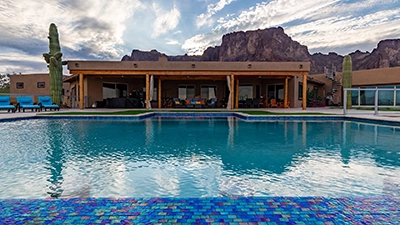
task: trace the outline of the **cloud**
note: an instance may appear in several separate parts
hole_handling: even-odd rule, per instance
[[[209,46],[219,45],[224,34],[236,31],[262,29],[279,26],[288,27],[285,32],[295,40],[308,46],[311,50],[318,49],[331,49],[348,44],[354,45],[365,42],[366,43],[376,42],[387,36],[399,36],[400,32],[398,23],[394,22],[399,19],[398,13],[398,9],[384,9],[390,7],[390,1],[371,0],[359,1],[356,3],[344,3],[338,0],[303,0],[300,5],[297,1],[285,0],[274,0],[272,1],[259,3],[242,12],[236,17],[229,15],[218,20],[218,24],[209,33],[196,35],[186,40],[182,46],[182,49],[189,54],[200,54]],[[366,16],[359,16],[362,14]]]
[[[24,0],[17,1],[9,0],[2,0],[2,5],[7,7],[0,7],[0,15],[2,35],[4,41],[0,43],[0,47],[5,46],[10,46],[10,41],[15,49],[24,52],[41,55],[43,51],[47,51],[48,44],[34,47],[30,46],[42,41],[47,42],[48,28],[50,24],[54,22],[58,27],[61,45],[77,51],[86,48],[96,49],[96,51],[87,51],[87,55],[82,55],[81,57],[91,56],[98,57],[115,57],[119,56],[119,52],[114,47],[115,44],[122,43],[122,36],[125,29],[124,21],[131,16],[135,11],[141,7],[141,3],[137,0],[106,1],[88,0],[84,1],[72,0],[51,1],[51,0],[36,1]]]
[[[163,10],[160,6],[154,3],[153,4],[153,8],[155,12],[156,16],[156,18],[153,25],[153,30],[152,37],[155,38],[170,31],[174,29],[178,26],[181,14],[179,10],[175,7],[169,11],[167,11]]]
[[[169,45],[181,45],[181,43],[179,41],[172,39],[167,38],[166,41],[167,41],[166,44]]]
[[[214,4],[209,4],[207,7],[207,12],[205,13],[200,14],[196,19],[196,24],[197,28],[201,27],[208,24],[209,25],[210,25],[214,22],[213,21],[212,19],[209,19],[215,14],[220,11],[226,6],[230,4],[236,0],[218,0],[220,1]]]

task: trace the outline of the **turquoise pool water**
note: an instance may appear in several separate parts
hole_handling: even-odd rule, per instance
[[[184,197],[251,196],[367,196],[379,195],[400,196],[400,128],[344,121],[302,122],[248,122],[230,117],[225,119],[204,118],[170,119],[152,118],[139,121],[100,120],[71,120],[39,119],[3,122],[0,127],[0,198],[44,198],[52,196],[72,197]]]

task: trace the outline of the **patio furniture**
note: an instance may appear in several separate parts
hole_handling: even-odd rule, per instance
[[[262,101],[261,103],[260,98],[254,98],[253,101],[252,107],[255,108],[260,108],[260,104],[262,104]]]
[[[35,105],[33,101],[31,96],[21,96],[17,97],[17,108],[20,113],[21,108],[25,113],[25,109],[31,109],[33,113],[33,110],[38,111],[40,110],[40,106],[39,105]]]
[[[39,96],[38,99],[38,106],[39,104],[41,111],[43,108],[46,112],[47,109],[52,110],[58,110],[58,112],[60,108],[57,104],[53,103],[52,98],[49,96]]]
[[[186,99],[185,101],[186,105],[185,103],[186,107],[187,108],[194,108],[195,102],[194,103],[193,99],[189,98],[190,99]]]
[[[271,99],[270,102],[270,107],[273,108],[275,107],[276,109],[278,106],[278,105],[276,101],[276,99]]]
[[[15,106],[10,103],[10,97],[8,96],[0,96],[0,110],[7,110],[7,112],[11,112],[10,111],[14,113],[16,110]]]
[[[245,108],[246,104],[246,101],[244,100],[239,100],[238,103],[238,108]]]
[[[207,105],[208,108],[216,108],[217,102],[217,98],[211,98],[209,103]]]
[[[178,98],[173,98],[173,107],[176,108],[183,108],[184,106],[180,99]]]
[[[253,99],[249,98],[246,99],[245,107],[248,108],[252,108],[253,106]]]

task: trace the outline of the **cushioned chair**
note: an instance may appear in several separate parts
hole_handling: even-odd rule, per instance
[[[246,104],[246,108],[252,108],[253,106],[253,99],[249,98],[247,98],[246,101],[245,106]]]
[[[204,103],[205,105],[205,101],[203,102],[202,103],[202,99],[198,98],[194,98],[194,100],[193,98],[191,104],[195,105],[194,106],[194,108],[202,108],[202,104]]]
[[[38,104],[40,107],[42,111],[43,108],[46,112],[47,109],[54,110],[58,110],[61,108],[58,105],[52,102],[52,98],[49,96],[39,96],[38,99]]]
[[[217,98],[211,98],[210,101],[207,106],[209,108],[216,108],[217,104]]]
[[[15,112],[16,110],[15,106],[10,103],[10,97],[8,96],[0,96],[0,110],[7,110],[8,112],[12,111],[10,112]]]
[[[272,99],[271,98],[270,103],[271,108],[275,107],[276,109],[278,106],[278,105],[276,101],[276,99]]]
[[[40,110],[40,106],[39,105],[35,105],[33,101],[31,96],[21,96],[17,97],[17,106],[19,113],[21,109],[25,112],[25,109],[31,109],[33,112],[33,110],[38,111]]]
[[[185,104],[187,108],[193,108],[195,106],[196,102],[195,103],[194,99],[189,98],[185,100],[186,104]]]
[[[252,107],[255,108],[260,108],[260,102],[261,104],[260,98],[255,98],[253,99],[253,103]]]

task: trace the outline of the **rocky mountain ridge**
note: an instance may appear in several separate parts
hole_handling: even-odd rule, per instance
[[[221,45],[207,48],[201,56],[191,56],[185,55],[171,56],[167,56],[169,61],[222,61],[226,62],[241,61],[264,61],[277,62],[281,61],[285,62],[294,61],[311,61],[311,69],[310,74],[324,73],[324,67],[335,66],[337,71],[342,71],[342,66],[343,56],[333,52],[326,54],[318,53],[310,54],[307,46],[303,45],[291,39],[280,26],[276,28],[268,28],[263,30],[245,31],[235,32],[223,35]],[[349,54],[352,58],[353,64],[353,70],[358,70],[393,67],[400,66],[400,39],[390,39],[380,41],[375,49],[371,53],[367,52],[362,52],[358,50]],[[161,53],[156,50],[147,51],[133,50],[131,56],[125,55],[121,61],[157,61]]]

